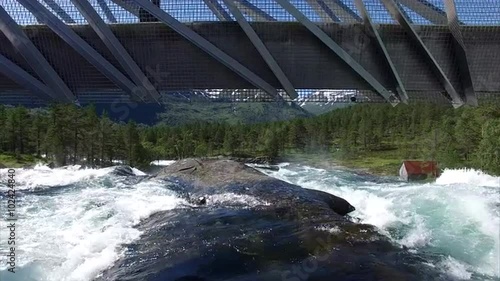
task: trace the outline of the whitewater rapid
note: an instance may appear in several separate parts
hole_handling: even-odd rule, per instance
[[[166,187],[165,183],[143,178],[145,174],[134,168],[135,180],[113,174],[115,168],[95,169],[82,169],[77,166],[53,169],[43,166],[38,166],[33,169],[16,169],[17,190],[22,193],[18,200],[19,224],[18,273],[14,274],[6,272],[4,253],[7,245],[0,242],[0,280],[45,281],[90,281],[124,254],[123,245],[138,240],[142,233],[134,226],[141,220],[158,211],[186,207],[188,203]],[[440,257],[438,263],[428,265],[438,268],[450,276],[451,280],[496,280],[500,275],[500,179],[475,170],[446,170],[435,183],[417,184],[403,183],[394,178],[383,178],[356,174],[348,171],[319,169],[301,165],[284,163],[278,172],[262,170],[271,176],[309,188],[326,191],[346,199],[358,209],[351,215],[364,223],[372,224],[396,243],[418,253],[432,253]],[[233,194],[221,194],[208,198],[208,204],[241,204],[250,206],[267,204],[252,197]],[[5,241],[7,233],[0,230],[0,241]],[[2,197],[1,212],[4,217],[5,201]],[[1,193],[7,189],[3,181],[0,185]],[[0,169],[0,178],[4,178],[7,172]],[[2,219],[0,227],[6,226]],[[336,229],[324,229],[331,232]],[[172,162],[161,162],[166,165]]]
[[[437,267],[454,280],[497,280],[500,276],[500,177],[493,177],[480,171],[463,169],[447,170],[433,183],[424,184],[399,182],[393,178],[380,178],[357,174],[347,171],[332,171],[304,166],[284,163],[278,172],[262,170],[269,175],[303,187],[325,191],[346,199],[358,209],[351,215],[364,223],[375,225],[384,234],[403,247],[407,247],[417,253],[432,253],[440,256],[441,262],[429,266]]]
[[[39,165],[32,169],[17,169],[15,177],[18,194],[24,193],[18,198],[17,207],[20,218],[17,222],[17,273],[5,272],[6,264],[4,253],[0,258],[0,280],[39,281],[91,280],[123,254],[120,249],[121,244],[131,242],[139,238],[141,232],[133,228],[139,221],[157,211],[173,209],[184,201],[155,181],[143,181],[133,184],[112,174],[114,168],[96,169],[82,169],[78,166],[54,169]],[[7,231],[0,231],[0,241],[6,241]],[[0,252],[5,253],[7,244],[0,242]],[[134,173],[138,176],[145,175],[141,171],[134,169]],[[0,178],[4,178],[7,170],[0,170]],[[5,192],[6,186],[0,184],[0,191]],[[3,216],[5,204],[1,202]],[[2,230],[6,222],[2,220]]]

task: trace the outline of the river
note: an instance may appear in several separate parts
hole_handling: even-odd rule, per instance
[[[16,274],[7,272],[6,255],[8,250],[6,224],[6,198],[2,194],[0,205],[3,218],[0,233],[0,280],[25,281],[91,281],[126,253],[124,245],[140,240],[142,232],[136,226],[141,220],[159,211],[185,208],[188,203],[159,181],[147,179],[144,173],[136,169],[131,170],[134,175],[126,177],[114,173],[114,168],[94,169],[81,169],[77,166],[52,169],[39,165],[32,169],[17,169],[15,174],[17,194],[17,211],[20,217],[16,223]],[[434,267],[448,276],[450,280],[498,280],[500,273],[500,179],[474,170],[447,170],[433,183],[403,183],[394,178],[363,175],[340,169],[321,169],[298,164],[281,163],[279,172],[262,171],[273,177],[308,188],[325,191],[344,198],[357,208],[351,215],[354,220],[374,225],[396,245],[409,248],[414,253],[432,254],[438,258],[428,265]],[[223,194],[208,199],[208,204],[216,202],[226,204],[236,203],[251,206],[265,203],[251,197],[232,194]],[[5,178],[7,170],[3,168],[0,172],[0,189],[4,194],[7,189]]]

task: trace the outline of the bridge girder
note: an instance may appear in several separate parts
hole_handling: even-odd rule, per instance
[[[246,19],[243,14],[235,4],[235,0],[223,0],[226,5],[236,19],[239,24],[247,36],[255,47],[266,63],[272,71],[283,87],[285,91],[291,99],[296,99],[298,95],[294,87],[288,78],[272,55],[266,47],[265,45],[251,26]]]
[[[221,21],[231,21],[232,19],[230,15],[222,6],[218,1],[219,0],[203,0],[207,6],[217,18]]]
[[[390,56],[380,35],[367,10],[363,0],[355,0],[355,3],[363,19],[365,25],[369,33],[373,35],[376,44],[381,53],[382,53],[386,63],[390,69],[391,73],[396,84],[396,88],[399,97],[402,102],[407,104],[409,100],[405,87],[397,70]]]
[[[335,22],[354,23],[361,22],[362,18],[358,16],[355,12],[344,3],[340,0],[306,0],[309,4],[315,11],[319,15],[321,19],[327,22]]]
[[[340,0],[317,0],[318,2],[321,1],[325,3],[330,9],[342,22],[347,23],[352,23],[361,22],[362,20],[359,16],[342,1]]]
[[[0,29],[18,52],[20,53],[34,71],[53,92],[49,95],[54,99],[65,102],[72,102],[76,99],[72,92],[46,59],[35,46],[14,20],[0,4]],[[16,68],[12,68],[13,74],[19,78],[24,78],[29,85],[34,86],[40,86],[39,84],[34,82]],[[42,93],[46,92],[45,87],[38,89]],[[9,63],[4,60],[4,63],[9,64]],[[18,78],[16,81],[20,81]]]
[[[448,23],[446,13],[439,8],[433,4],[426,0],[395,0],[398,2],[417,13],[430,22],[434,24],[441,25],[445,25]]]
[[[13,62],[4,56],[0,54],[0,72],[12,80],[30,91],[35,94],[41,93],[43,95],[38,95],[38,97],[45,101],[49,102],[57,98],[52,90],[48,86],[41,82],[23,69]]]
[[[139,12],[140,8],[135,4],[133,0],[112,0],[113,2],[124,9],[128,12],[134,15],[139,18]]]
[[[452,36],[452,42],[458,66],[458,69],[462,86],[463,94],[465,98],[465,101],[468,105],[477,106],[478,102],[476,94],[474,88],[467,52],[464,40],[463,35],[460,28],[460,21],[458,20],[458,16],[454,0],[445,0],[445,4],[447,12],[448,25]]]
[[[415,45],[420,53],[422,57],[426,61],[428,65],[435,74],[444,88],[448,94],[453,106],[456,108],[464,105],[464,102],[459,94],[439,64],[430,51],[426,46],[416,31],[412,26],[407,17],[402,13],[401,8],[397,5],[396,0],[382,0],[382,2],[390,13],[399,24],[404,28],[408,35]]]
[[[138,87],[134,89],[137,92],[144,92],[138,95],[145,96],[147,95],[154,100],[158,102],[160,101],[160,95],[150,81],[127,51],[119,41],[109,27],[98,14],[88,1],[89,0],[71,0],[72,2],[77,8],[107,47],[120,64],[131,79]]]
[[[336,43],[335,41],[305,16],[293,5],[287,0],[276,0],[284,9],[294,17],[312,33],[342,60],[358,75],[364,80],[383,98],[394,106],[398,104],[399,102],[398,98],[384,87],[378,80],[374,77],[362,66]]]
[[[276,21],[276,19],[271,16],[267,13],[262,10],[248,1],[246,0],[236,0],[234,3],[243,13],[251,17],[256,21]]]
[[[66,11],[58,4],[53,0],[42,0],[64,21],[64,22],[70,24],[75,24],[76,22],[72,19],[70,15],[66,13]]]
[[[173,29],[176,32],[196,46],[207,53],[214,58],[230,69],[255,86],[261,89],[276,99],[281,99],[281,98],[274,87],[230,56],[218,48],[207,40],[173,17],[152,3],[146,0],[132,0],[139,6]]]
[[[106,16],[109,22],[114,23],[118,22],[117,21],[116,18],[105,1],[106,0],[97,0],[98,3],[102,10]]]
[[[42,5],[36,1],[26,0],[16,0],[43,22],[69,45],[83,57],[93,65],[119,87],[129,94],[141,100],[143,99],[139,92],[137,87],[124,75],[109,62],[98,52],[94,49],[84,40],[80,37],[70,28],[62,22]]]
[[[326,22],[341,22],[340,18],[336,16],[334,12],[329,8],[323,0],[306,0],[309,4],[315,11],[319,16],[320,18]]]

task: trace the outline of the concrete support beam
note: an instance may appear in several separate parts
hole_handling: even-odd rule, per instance
[[[34,94],[41,98],[43,100],[48,101],[57,100],[58,97],[54,95],[53,91],[47,86],[18,66],[16,64],[0,54],[0,73],[1,73],[15,82],[21,86],[29,90]],[[36,95],[41,93],[42,95]]]
[[[401,10],[398,6],[395,0],[382,0],[383,3],[394,18],[405,30],[412,41],[423,57],[427,62],[429,66],[435,74],[441,83],[448,94],[454,107],[458,107],[463,106],[464,102],[454,87],[451,82],[442,69],[432,54],[428,49],[418,34],[404,15]]]
[[[362,20],[359,16],[344,3],[340,0],[318,0],[318,2],[324,2],[335,15],[343,22],[348,23],[352,23],[361,22]]]
[[[77,8],[104,43],[126,72],[138,88],[139,90],[144,92],[139,96],[148,96],[153,100],[160,102],[160,95],[158,92],[146,76],[116,37],[109,27],[102,19],[87,0],[70,0]]]
[[[223,0],[228,8],[235,18],[250,40],[264,60],[272,71],[276,77],[280,82],[284,89],[291,99],[296,99],[298,95],[294,87],[288,78],[272,55],[257,34],[253,29],[242,13],[235,4],[235,0]]]
[[[54,0],[42,0],[67,24],[75,24],[76,22],[72,19],[70,15],[66,13],[67,12],[58,5]]]
[[[153,15],[149,13],[149,12],[142,8],[140,8],[139,11],[139,16],[140,22],[158,22],[158,19]],[[148,0],[151,1],[156,7],[160,8],[160,0]]]
[[[404,7],[400,2],[396,2],[396,3],[398,6],[398,7],[405,18],[407,19],[410,24],[413,24],[414,23],[412,19],[409,14],[408,14],[404,8]]]
[[[308,3],[315,11],[323,22],[339,22],[341,21],[325,3],[323,0],[306,0]]]
[[[277,21],[274,18],[259,8],[248,1],[246,0],[237,0],[236,2],[235,0],[235,5],[246,15],[252,17],[254,21],[260,21],[264,22],[269,21]]]
[[[430,21],[431,23],[439,25],[447,25],[447,17],[445,12],[433,4],[426,0],[397,0],[397,1],[420,15],[424,18]]]
[[[105,1],[106,0],[97,0],[99,5],[106,16],[109,22],[113,23],[117,23],[117,21],[114,15]]]
[[[280,98],[275,88],[233,58],[228,55],[204,38],[185,25],[180,22],[170,15],[147,0],[133,0],[138,5],[156,17],[193,44],[201,49],[233,71],[255,86],[263,90],[272,96],[278,99]]]
[[[463,35],[460,28],[460,21],[459,21],[455,3],[455,0],[445,0],[446,9],[447,13],[448,24],[452,35],[452,41],[456,59],[457,61],[460,78],[462,85],[463,91],[463,95],[467,104],[473,106],[477,106],[478,102],[473,83],[471,72],[469,65],[468,59],[467,52],[464,40]]]
[[[312,33],[331,50],[342,60],[351,67],[351,69],[371,86],[375,91],[377,93],[390,103],[394,105],[398,104],[399,102],[398,98],[389,91],[376,79],[346,52],[332,39],[315,24],[312,22],[287,0],[276,0],[283,8],[300,22]]]
[[[377,28],[373,22],[367,10],[363,0],[355,0],[355,3],[362,17],[369,34],[371,34],[374,39],[377,46],[379,50],[382,54],[388,67],[390,68],[392,76],[396,84],[396,88],[399,97],[402,102],[407,104],[409,99],[405,88],[403,84],[399,74],[390,56],[380,35]]]
[[[113,82],[127,93],[136,97],[142,100],[144,98],[137,93],[139,89],[124,75],[110,63],[100,54],[70,28],[62,22],[42,5],[36,1],[28,0],[18,0],[18,2],[46,24],[46,25],[58,35],[69,45],[83,57],[93,65]]]
[[[0,29],[18,52],[20,53],[34,71],[47,86],[51,89],[53,94],[51,96],[55,99],[61,102],[72,102],[76,99],[72,92],[41,53],[29,39],[20,27],[1,5],[0,7]]]
[[[219,0],[203,0],[207,6],[220,21],[232,21],[232,19],[230,15],[222,6],[218,1]]]
[[[128,12],[134,15],[139,18],[139,12],[140,8],[135,4],[133,0],[111,0],[119,6],[126,10]]]

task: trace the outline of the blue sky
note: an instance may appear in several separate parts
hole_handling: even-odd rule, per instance
[[[460,20],[466,24],[473,25],[500,25],[500,0],[455,0]],[[182,22],[205,21],[216,21],[217,19],[205,4],[203,0],[162,0],[161,7]],[[0,3],[19,24],[37,24],[36,19],[15,0],[2,0]],[[286,12],[273,0],[247,0],[258,7],[279,21],[294,21],[294,18]],[[364,0],[366,6],[373,19],[377,23],[395,23],[379,0]],[[104,0],[108,5],[119,23],[129,23],[138,22],[137,18],[114,3],[110,0]],[[86,24],[86,22],[75,7],[72,4],[70,0],[53,0],[78,24]],[[319,21],[320,19],[313,9],[309,6],[306,0],[289,0],[310,19],[314,21]],[[422,24],[429,24],[428,21],[409,9],[405,9],[415,23]],[[98,4],[98,0],[89,0],[103,18],[107,21],[106,17]],[[427,0],[439,8],[444,9],[444,4],[443,0]],[[344,3],[357,13],[353,0],[343,0]],[[48,5],[42,0],[37,0],[40,2],[50,9]],[[222,0],[218,1],[222,4]]]

